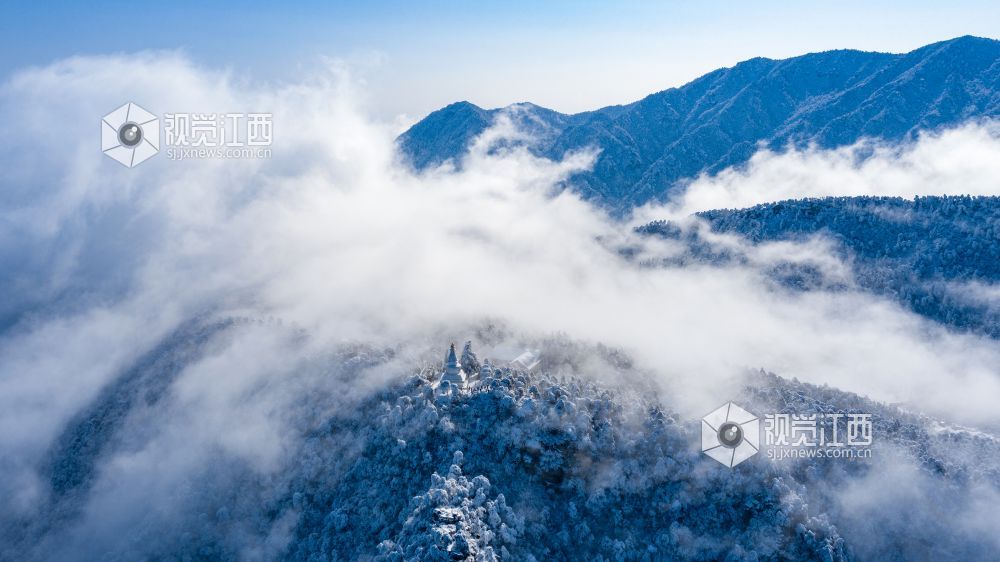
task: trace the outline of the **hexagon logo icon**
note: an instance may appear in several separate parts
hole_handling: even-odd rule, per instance
[[[103,153],[129,168],[133,167],[155,155],[159,149],[159,121],[156,116],[134,103],[129,102],[103,117],[101,125],[101,137]]]
[[[755,455],[759,449],[759,433],[760,425],[759,418],[732,402],[728,402],[702,418],[702,450],[706,455],[731,468]]]

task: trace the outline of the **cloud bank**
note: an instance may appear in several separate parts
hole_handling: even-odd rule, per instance
[[[258,471],[273,470],[303,424],[304,402],[324,413],[350,407],[349,396],[375,389],[412,368],[414,360],[491,319],[525,340],[555,333],[624,349],[675,402],[670,406],[693,418],[731,397],[727,390],[744,367],[756,367],[919,408],[938,417],[987,425],[1000,423],[992,398],[1000,394],[1000,349],[994,340],[950,333],[882,300],[856,291],[789,293],[774,287],[762,271],[781,258],[814,261],[830,276],[849,277],[850,270],[819,242],[746,247],[750,265],[646,268],[616,251],[626,245],[651,258],[679,252],[669,241],[649,241],[562,188],[569,175],[592,164],[593,153],[570,154],[558,162],[536,158],[521,148],[496,149],[495,141],[515,134],[503,120],[470,149],[459,172],[449,166],[417,175],[398,163],[393,147],[394,125],[369,119],[350,69],[335,64],[295,84],[263,84],[197,65],[176,53],[148,53],[130,56],[75,58],[18,73],[0,88],[0,116],[14,134],[0,140],[0,290],[5,296],[0,312],[0,507],[16,516],[29,516],[52,499],[40,470],[66,424],[179,326],[195,317],[270,319],[216,341],[165,383],[165,415],[142,411],[121,451],[103,460],[69,544],[112,543],[146,505],[159,504],[164,522],[187,501],[171,494],[224,457],[237,457]],[[655,219],[712,207],[734,207],[777,198],[842,194],[996,193],[998,140],[991,129],[972,126],[922,140],[901,152],[882,147],[858,166],[850,150],[755,156],[747,169],[696,180],[679,205],[641,211]],[[157,113],[271,111],[276,135],[271,160],[169,160],[160,155],[129,171],[99,154],[99,117],[130,99]],[[399,355],[385,367],[360,371],[347,380],[323,369],[322,357],[346,343],[394,348]],[[741,245],[740,241],[719,236],[718,244]]]
[[[926,195],[996,195],[1000,189],[997,179],[1000,175],[1000,124],[989,121],[983,123],[973,123],[935,133],[924,133],[914,142],[898,145],[871,140],[862,141],[854,145],[831,150],[815,148],[777,152],[766,149],[759,150],[746,165],[725,170],[714,176],[702,176],[692,181],[671,208],[678,216],[722,208],[743,208],[762,203],[810,197],[845,196],[893,196],[907,198]]]

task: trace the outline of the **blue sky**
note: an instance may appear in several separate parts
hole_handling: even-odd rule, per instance
[[[1000,1],[972,1],[944,3],[923,1],[756,2],[520,1],[495,2],[403,1],[273,3],[256,1],[211,3],[182,0],[150,6],[133,0],[83,3],[4,1],[0,21],[0,75],[6,77],[25,65],[41,65],[72,55],[132,52],[148,49],[180,49],[201,64],[231,69],[253,80],[296,80],[329,56],[347,61],[366,82],[372,108],[383,115],[402,113],[415,117],[453,101],[466,99],[487,107],[528,100],[566,112],[631,101],[652,92],[679,85],[713,69],[756,56],[779,58],[815,51],[842,48],[904,52],[924,44],[966,34],[1000,38]]]

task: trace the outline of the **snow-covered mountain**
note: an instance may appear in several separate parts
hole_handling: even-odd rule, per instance
[[[865,412],[873,415],[874,456],[859,462],[830,459],[770,461],[759,456],[731,469],[705,458],[699,450],[699,421],[675,412],[672,398],[650,386],[621,353],[556,338],[542,341],[541,365],[531,373],[465,355],[469,381],[447,393],[440,389],[443,363],[416,365],[386,389],[362,396],[348,409],[341,398],[318,395],[299,401],[291,412],[299,422],[278,467],[261,474],[222,450],[200,476],[173,490],[181,518],[171,518],[153,508],[134,515],[127,538],[94,544],[87,555],[107,560],[158,559],[232,559],[249,555],[294,560],[757,560],[778,559],[825,560],[990,559],[996,538],[977,532],[976,519],[989,512],[984,502],[1000,487],[1000,442],[991,435],[956,428],[848,393],[787,380],[763,371],[748,373],[744,387],[733,389],[733,399],[754,411],[805,415],[829,412]],[[53,485],[49,503],[33,517],[6,515],[1,558],[79,558],[65,549],[66,535],[102,486],[98,466],[140,447],[171,409],[162,389],[179,365],[203,355],[216,341],[253,327],[244,320],[186,326],[137,363],[66,428],[43,469]],[[342,349],[323,365],[332,384],[341,384],[392,361],[393,350]],[[580,363],[603,364],[610,384],[572,375]],[[880,478],[906,478],[909,485],[882,498]]]
[[[462,153],[467,142],[500,115],[531,136],[542,157],[592,145],[603,150],[592,172],[587,158],[539,159],[502,145],[526,142],[522,135],[489,135],[464,161],[423,174],[400,166],[386,128],[354,110],[347,89],[309,82],[292,88],[257,85],[162,54],[74,59],[25,72],[0,95],[0,113],[22,134],[4,164],[13,186],[0,200],[0,543],[0,560],[467,560],[994,560],[1000,547],[1000,421],[995,402],[1000,392],[1000,200],[996,195],[997,128],[968,125],[897,150],[898,145],[778,155],[692,183],[681,202],[638,209],[627,222],[561,188],[572,180],[593,199],[624,208],[665,193],[672,181],[743,160],[755,143],[813,142],[830,147],[868,135],[896,139],[997,112],[996,42],[965,37],[899,56],[841,51],[782,61],[754,60],[629,105],[570,117],[525,104],[500,113],[456,105],[418,125],[399,141],[419,168]],[[247,108],[274,102],[288,142],[266,162],[154,159],[138,168],[101,167],[93,132],[109,94],[138,84],[150,93],[177,90],[209,107],[222,98]],[[871,416],[871,456],[771,459],[764,450],[731,467],[704,453],[706,415],[731,400],[754,415],[834,416],[825,429],[848,431],[844,415]],[[70,115],[65,136],[53,137],[49,116]],[[740,209],[723,209],[733,194],[749,192]],[[869,196],[802,199],[804,194]]]
[[[1000,339],[1000,303],[992,292],[1000,278],[1000,197],[932,196],[907,200],[889,197],[837,197],[783,201],[741,209],[722,209],[697,213],[717,233],[736,234],[754,244],[778,241],[803,241],[815,236],[831,241],[835,253],[852,265],[853,277],[842,288],[856,287],[893,300],[921,315],[957,330],[974,332]],[[706,241],[703,233],[666,221],[659,221],[639,227],[639,232],[686,242],[689,252],[670,261],[732,263],[744,258],[730,249],[721,251]],[[773,274],[783,285],[805,290],[818,288],[816,271],[785,263],[774,268]]]
[[[579,174],[572,183],[583,195],[611,207],[626,207],[669,196],[676,183],[704,172],[711,173],[746,162],[761,144],[774,149],[813,144],[826,148],[848,145],[867,137],[896,141],[912,138],[918,131],[928,131],[970,120],[1000,116],[1000,41],[967,36],[925,46],[904,55],[841,50],[811,54],[783,60],[756,58],[705,75],[685,85],[659,92],[633,103],[569,115],[527,103],[500,109],[483,109],[468,102],[459,102],[433,112],[397,139],[402,152],[416,168],[423,169],[451,159],[459,159],[469,142],[489,126],[503,112],[535,137],[533,152],[557,159],[569,151],[591,147],[601,150],[592,171]]]

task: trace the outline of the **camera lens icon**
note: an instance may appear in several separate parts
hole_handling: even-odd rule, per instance
[[[159,122],[157,117],[136,104],[130,102],[107,114],[102,120],[102,151],[111,158],[130,168],[135,166],[156,154],[159,149]]]
[[[735,448],[743,441],[743,433],[739,425],[731,422],[728,422],[720,427],[718,434],[719,441],[724,447]]]
[[[137,124],[131,123],[127,123],[119,129],[118,136],[122,145],[133,147],[142,141],[142,129]]]
[[[734,467],[757,453],[759,449],[759,418],[732,402],[729,402],[702,418],[702,451],[708,456],[729,467]]]

